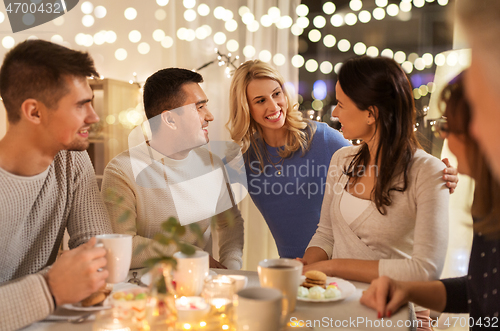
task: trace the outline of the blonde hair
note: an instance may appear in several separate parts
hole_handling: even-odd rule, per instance
[[[284,85],[285,83],[284,79],[279,72],[268,64],[259,60],[251,60],[244,63],[235,71],[230,88],[230,116],[226,126],[230,133],[233,140],[240,145],[244,154],[252,145],[262,172],[264,163],[261,149],[257,147],[256,132],[264,140],[261,126],[250,116],[250,110],[247,98],[247,88],[250,82],[255,79],[271,79],[279,83],[286,98],[287,104],[287,109],[284,126],[287,128],[286,141],[285,146],[279,150],[279,155],[284,158],[291,156],[295,152],[300,149],[302,150],[302,157],[309,148],[317,127],[311,122],[304,120],[298,108],[298,103],[293,103],[289,93]]]

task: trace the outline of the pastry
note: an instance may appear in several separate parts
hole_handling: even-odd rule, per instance
[[[326,288],[326,282],[327,276],[323,272],[315,270],[312,270],[305,273],[306,278],[304,282],[300,285],[307,288],[311,288],[315,286],[319,286],[323,288]]]
[[[94,306],[103,302],[111,292],[111,288],[110,288],[106,285],[105,285],[97,291],[93,293],[88,297],[84,299],[81,303],[82,307],[87,307]]]
[[[82,307],[88,307],[93,306],[100,303],[105,300],[107,296],[104,292],[99,291],[94,293],[93,293],[88,297],[81,302]]]

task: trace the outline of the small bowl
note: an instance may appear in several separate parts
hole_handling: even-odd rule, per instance
[[[176,306],[178,314],[178,322],[185,323],[197,323],[204,319],[208,313],[210,309],[210,307],[202,297],[192,296],[188,297],[184,296],[176,299]]]

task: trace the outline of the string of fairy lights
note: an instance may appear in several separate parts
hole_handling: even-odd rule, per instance
[[[394,58],[408,74],[435,66],[450,65],[467,60],[452,52],[446,58],[443,54],[417,53],[407,54],[400,50],[385,49],[379,50],[375,45],[367,45],[360,41],[349,40],[345,38],[339,40],[332,34],[321,33],[328,24],[335,27],[369,24],[372,20],[379,21],[390,18],[405,21],[411,19],[412,11],[435,2],[441,6],[447,6],[450,0],[402,0],[398,3],[391,3],[387,0],[351,0],[348,8],[339,9],[331,0],[323,4],[322,11],[310,20],[308,16],[310,8],[305,4],[300,4],[294,9],[297,15],[295,22],[289,15],[283,14],[279,8],[272,6],[259,18],[246,6],[241,6],[236,13],[222,6],[211,7],[200,0],[182,0],[184,9],[183,20],[192,27],[192,22],[212,14],[215,19],[224,22],[222,31],[215,31],[214,25],[204,24],[194,28],[179,27],[174,35],[170,36],[162,29],[152,31],[153,40],[166,49],[171,48],[175,42],[201,40],[212,38],[216,46],[215,59],[206,63],[199,70],[211,64],[225,65],[225,74],[230,77],[238,59],[230,54],[241,52],[247,58],[258,58],[263,61],[273,63],[279,68],[288,62],[297,69],[303,67],[309,72],[320,72],[327,75],[333,72],[337,73],[342,63],[333,63],[326,61],[319,62],[313,58],[306,59],[299,53],[288,59],[285,54],[278,53],[272,54],[269,50],[263,49],[259,51],[252,45],[240,45],[238,41],[232,37],[237,29],[245,28],[252,33],[274,25],[279,29],[290,29],[292,35],[306,37],[313,43],[322,42],[325,47],[330,48],[336,47],[342,54],[351,51],[356,55],[383,56]],[[75,35],[74,41],[78,45],[86,47],[98,47],[102,45],[115,43],[119,36],[112,30],[102,30],[92,34],[81,32]],[[85,1],[79,6],[82,13],[81,24],[87,28],[93,26],[97,20],[105,19],[108,10],[102,5],[94,6],[91,1]],[[138,53],[145,55],[149,53],[152,47],[143,36],[146,32],[133,29],[129,32],[128,39],[137,49]],[[158,7],[154,12],[154,16],[157,21],[163,21],[167,18],[166,6],[172,1],[166,0],[155,0]],[[416,100],[436,90],[433,81],[416,87],[413,92]],[[114,56],[119,61],[125,61],[132,49],[124,47],[115,49]],[[134,21],[138,15],[138,8],[128,7],[122,12],[127,21]],[[16,45],[13,36],[5,36],[2,40],[2,47],[9,49]],[[71,47],[70,43],[57,34],[51,37],[51,41]],[[52,21],[57,26],[62,26],[65,19],[63,15]],[[0,12],[0,24],[5,20],[5,15]],[[322,103],[316,102],[314,109],[322,107]],[[136,74],[129,82],[137,83]],[[313,28],[305,35],[306,28]],[[220,50],[225,46],[227,54]],[[29,39],[38,38],[32,35]]]

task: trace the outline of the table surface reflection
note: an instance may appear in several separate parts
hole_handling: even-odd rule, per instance
[[[296,308],[287,319],[287,322],[302,321],[306,325],[299,330],[337,330],[341,329],[358,330],[411,330],[409,317],[410,315],[410,309],[406,308],[401,309],[389,319],[378,319],[376,312],[360,304],[358,299],[362,296],[362,291],[369,287],[367,283],[352,282],[356,287],[356,292],[350,297],[340,301],[320,303],[297,301]],[[88,331],[92,330],[92,319],[80,324],[73,324],[66,322],[41,322],[35,323],[23,329],[26,331],[38,330],[63,331],[69,330],[74,331]],[[219,274],[228,274],[244,275],[248,277],[248,287],[260,286],[257,272],[240,270],[210,269]],[[54,314],[62,316],[68,315],[72,317],[79,313],[58,308]],[[288,327],[283,330],[293,330],[298,329],[295,327]]]

